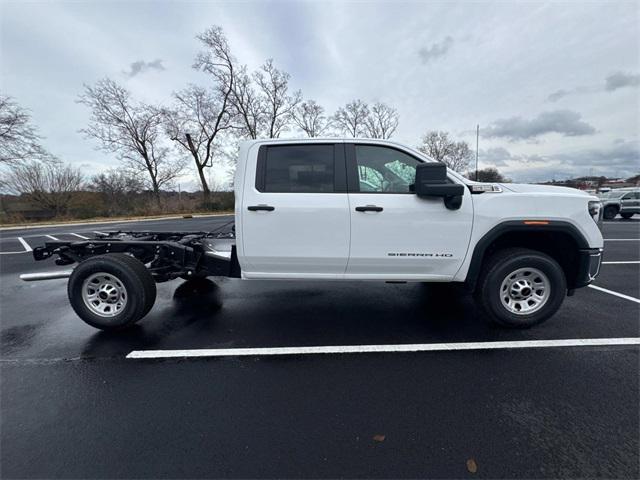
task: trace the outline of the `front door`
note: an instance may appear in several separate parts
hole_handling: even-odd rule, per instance
[[[347,168],[351,225],[351,248],[346,274],[347,278],[379,278],[413,280],[450,280],[461,266],[466,254],[471,234],[473,211],[470,191],[466,187],[460,210],[447,210],[442,198],[419,198],[412,192],[416,167],[422,160],[401,149],[382,145],[346,144]],[[459,181],[450,177],[450,181]]]

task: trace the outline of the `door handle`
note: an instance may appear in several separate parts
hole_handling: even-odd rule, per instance
[[[375,212],[379,212],[383,211],[383,207],[381,207],[373,205],[368,205],[364,206],[359,206],[354,209],[358,212],[369,212],[367,211]]]
[[[276,207],[260,204],[262,205],[258,205],[248,206],[248,210],[251,211],[274,211]]]

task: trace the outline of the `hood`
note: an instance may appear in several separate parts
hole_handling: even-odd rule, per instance
[[[588,193],[574,188],[546,185],[524,184],[515,184],[510,183],[506,184],[499,184],[505,190],[520,193],[537,193],[556,194],[563,195],[592,196]]]

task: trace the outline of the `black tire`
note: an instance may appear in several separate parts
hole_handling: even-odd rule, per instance
[[[541,252],[522,248],[509,248],[493,254],[484,264],[476,292],[476,297],[491,321],[505,327],[514,328],[528,328],[543,322],[556,313],[563,301],[567,291],[567,286],[564,272],[558,263],[551,257]],[[530,279],[541,280],[534,271],[538,270],[546,277],[548,294],[545,301],[530,313],[515,313],[508,308],[502,300],[514,302],[513,307],[535,300],[512,300],[508,291],[500,292],[503,286],[509,289],[509,279],[514,273],[519,272],[525,283]],[[529,287],[529,296],[534,291],[536,287]],[[533,269],[533,273],[526,269]],[[522,292],[527,292],[525,287]]]
[[[68,296],[72,307],[78,316],[89,325],[102,330],[118,330],[132,325],[145,316],[153,306],[156,296],[156,287],[154,279],[144,265],[133,256],[117,253],[92,257],[82,262],[73,270],[68,283]],[[93,274],[103,273],[107,275],[108,281],[123,288],[123,296],[126,300],[118,313],[114,314],[109,311],[110,316],[100,315],[85,303],[83,288],[85,283]]]
[[[634,214],[635,213],[631,213],[625,212],[620,214],[623,219],[631,219]]]
[[[603,215],[604,219],[611,220],[615,218],[618,213],[618,208],[614,206],[606,206],[603,212]]]

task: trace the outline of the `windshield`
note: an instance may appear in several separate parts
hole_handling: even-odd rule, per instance
[[[623,196],[625,194],[630,192],[627,191],[611,191],[601,194],[602,199],[603,198],[618,198]]]

